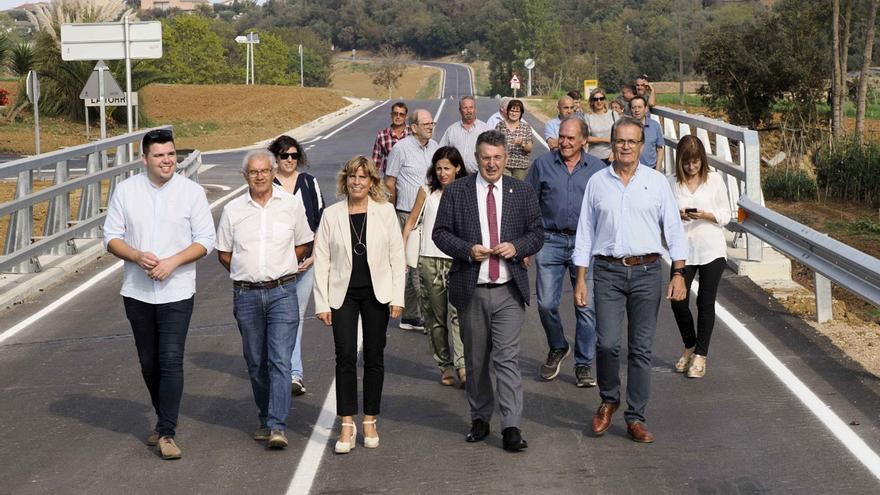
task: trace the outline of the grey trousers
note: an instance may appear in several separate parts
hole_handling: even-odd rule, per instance
[[[415,269],[409,269],[406,275],[405,284],[405,290],[404,309],[401,319],[414,320],[421,319],[420,302],[420,296],[421,288],[419,271]],[[397,214],[400,226],[402,230],[408,219],[410,213],[406,213],[398,211]],[[432,234],[423,232],[423,236]]]
[[[652,263],[635,266],[626,266],[614,264],[594,258],[594,292],[596,312],[597,348],[596,366],[598,387],[603,402],[620,402],[620,352],[624,314],[628,320],[627,334],[628,349],[627,362],[627,384],[626,397],[628,406],[624,413],[626,422],[645,421],[645,412],[650,395],[652,351],[653,339],[655,334],[662,289],[661,265],[659,259]]]
[[[472,420],[479,419],[489,422],[493,413],[495,394],[491,383],[490,360],[496,376],[495,392],[497,392],[502,428],[519,427],[523,406],[521,373],[518,359],[521,328],[525,318],[525,307],[513,281],[494,288],[477,287],[469,304],[458,312],[465,354],[467,378],[466,389]]]

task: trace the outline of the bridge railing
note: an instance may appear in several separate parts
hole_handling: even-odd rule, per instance
[[[763,204],[760,177],[760,149],[757,131],[734,125],[718,120],[664,107],[653,107],[651,111],[652,118],[660,123],[664,133],[664,162],[667,175],[675,175],[676,148],[680,137],[691,133],[701,140],[706,150],[710,165],[724,177],[728,189],[731,211],[736,211],[739,198],[743,195],[759,204]],[[745,237],[746,259],[750,261],[762,261],[762,243],[760,238],[747,233]],[[742,247],[740,237],[734,237],[735,247]],[[736,156],[731,150],[731,144],[736,144]]]
[[[0,273],[29,273],[41,271],[39,256],[46,254],[60,255],[77,253],[74,239],[100,238],[107,203],[118,183],[141,170],[144,162],[138,157],[129,163],[126,159],[129,144],[138,149],[145,133],[155,129],[171,129],[170,125],[135,132],[57,151],[0,164],[0,177],[17,177],[15,198],[0,205],[0,221],[7,219],[7,231],[0,261]],[[195,150],[178,167],[179,172],[188,177],[197,178],[197,172],[201,165],[201,153]],[[51,186],[34,191],[34,173],[49,167],[54,167]],[[41,235],[34,235],[34,207],[43,203],[48,203]],[[84,161],[85,167],[84,173],[71,178],[70,163]],[[79,196],[75,219],[71,214],[71,194],[79,191]]]

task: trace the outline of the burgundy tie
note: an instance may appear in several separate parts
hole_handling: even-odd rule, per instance
[[[488,221],[490,243],[490,247],[493,248],[499,243],[496,206],[495,200],[493,192],[494,185],[489,183],[486,205]],[[489,279],[494,282],[500,277],[500,262],[498,256],[492,255],[489,259]]]

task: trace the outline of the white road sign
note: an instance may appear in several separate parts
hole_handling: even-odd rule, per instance
[[[517,75],[515,74],[514,73],[510,80],[510,85],[511,89],[520,89],[521,85],[520,81]]]
[[[100,98],[99,89],[99,73],[103,73],[104,85],[104,98],[124,98],[125,92],[121,89],[119,85],[112,76],[109,69],[103,61],[98,61],[80,95],[80,99],[85,99],[92,98],[96,99]]]
[[[62,59],[66,61],[83,60],[121,60],[126,58],[125,47],[125,22],[102,23],[61,24],[61,49]],[[148,22],[129,22],[131,54],[131,59],[157,59],[162,57],[162,34],[161,23],[157,21]]]
[[[105,106],[125,106],[127,103],[124,93],[122,96],[116,97],[109,97],[105,98]],[[83,98],[86,107],[97,107],[101,106],[101,100],[97,97],[92,98]],[[138,106],[138,92],[132,92],[132,106]]]
[[[531,70],[535,67],[535,63],[534,59],[529,58],[524,61],[524,65],[526,69]]]

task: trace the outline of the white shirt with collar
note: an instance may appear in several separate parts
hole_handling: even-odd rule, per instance
[[[224,207],[217,231],[217,251],[232,252],[230,278],[235,281],[262,282],[276,280],[286,275],[298,272],[298,262],[294,247],[312,242],[314,235],[310,229],[302,201],[278,187],[273,187],[271,198],[264,207],[252,199],[249,191],[231,201]]]
[[[133,249],[154,253],[160,260],[181,252],[193,243],[200,243],[209,254],[214,249],[215,237],[213,220],[204,190],[199,184],[176,173],[159,188],[149,180],[148,174],[144,172],[122,181],[117,187],[109,202],[107,214],[104,225],[104,242],[105,248],[112,239],[120,239]],[[121,295],[150,304],[162,304],[184,300],[192,297],[196,290],[196,263],[190,263],[179,267],[164,281],[153,280],[137,263],[125,260]]]
[[[448,146],[453,146],[458,150],[464,160],[465,166],[469,173],[477,173],[479,170],[475,155],[477,139],[481,133],[495,128],[489,126],[481,120],[476,119],[467,130],[460,120],[455,122],[446,129],[439,143],[439,147]]]
[[[490,240],[489,228],[487,212],[487,195],[489,190],[488,186],[490,184],[479,174],[477,174],[476,181],[476,191],[480,222],[480,226],[482,241],[482,245],[486,247],[492,247]],[[502,284],[512,280],[507,266],[507,262],[503,257],[499,257],[499,278],[493,281],[489,278],[489,257],[481,263],[477,284],[493,283]],[[499,238],[499,244],[501,241],[501,230],[503,205],[503,195],[502,193],[504,176],[494,184],[493,192],[496,208],[496,225]]]

